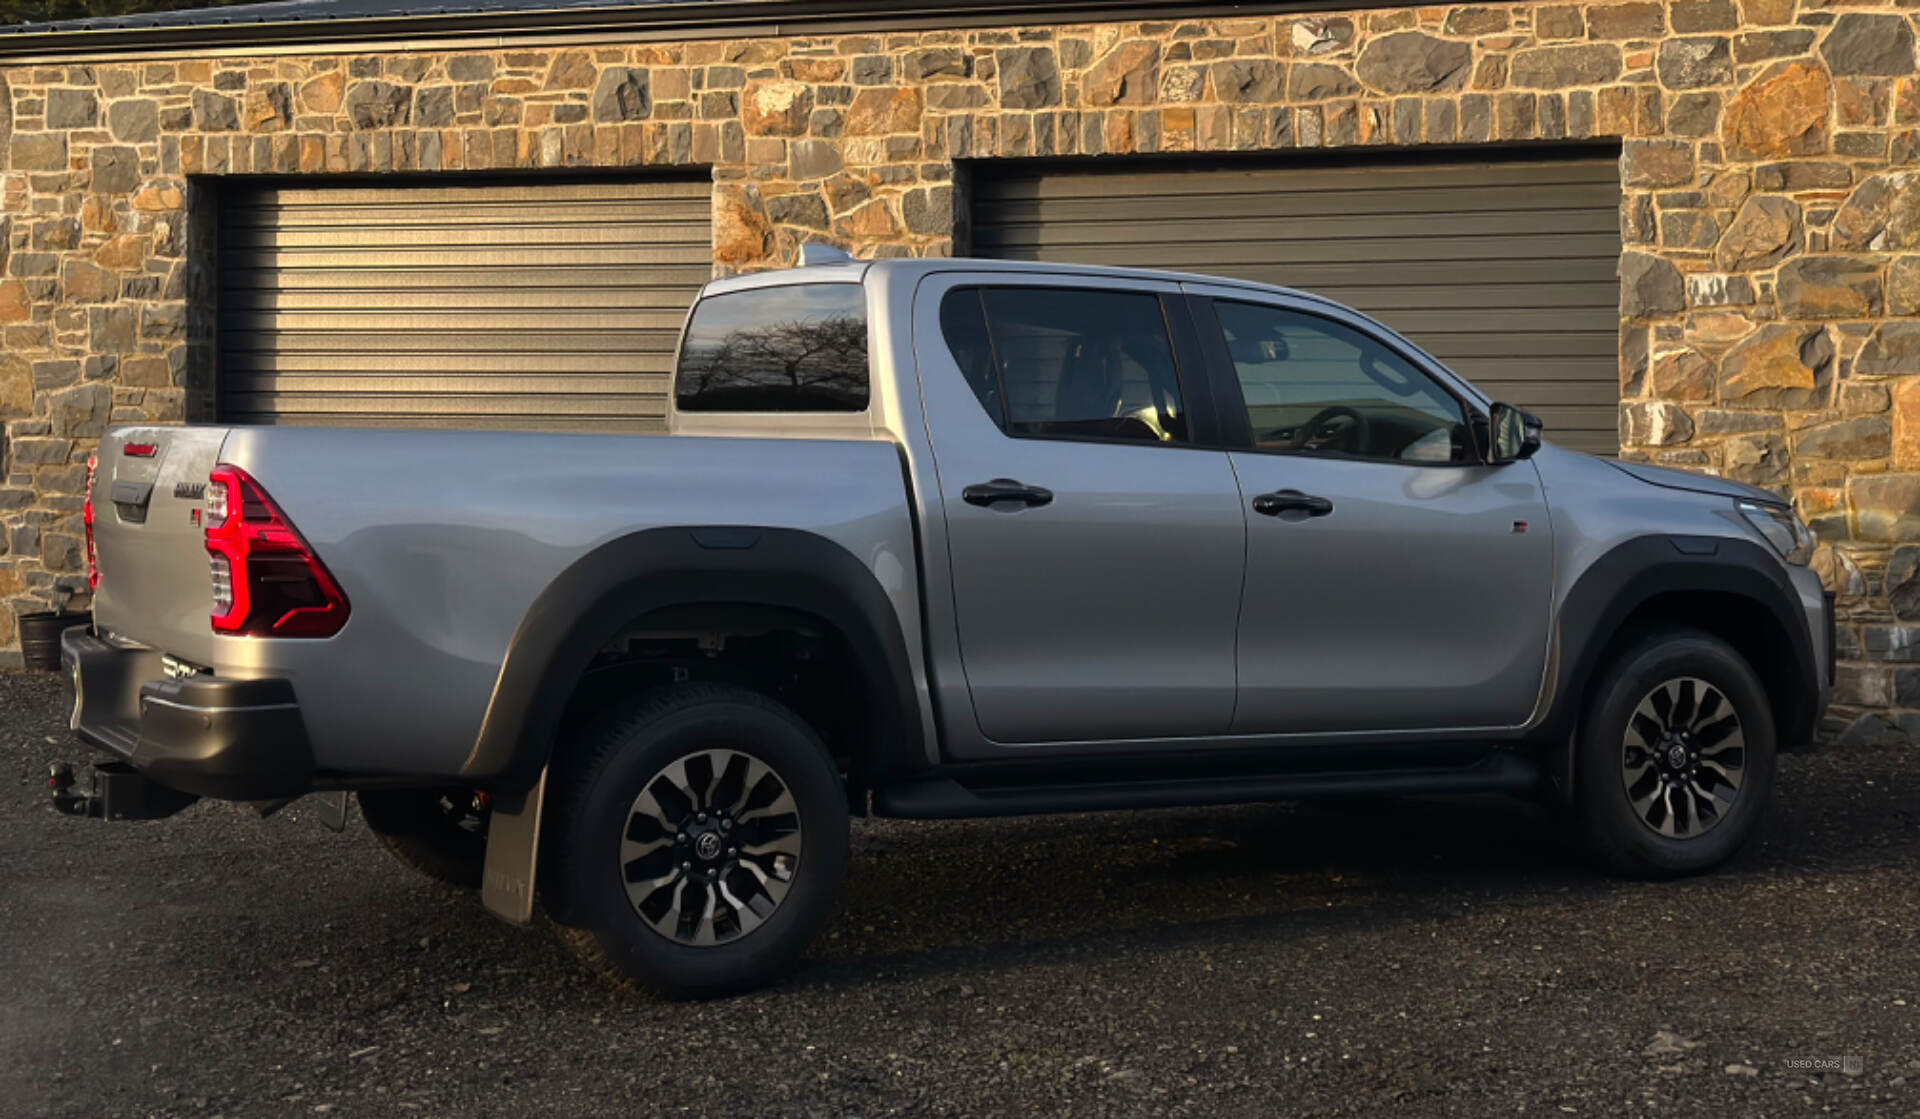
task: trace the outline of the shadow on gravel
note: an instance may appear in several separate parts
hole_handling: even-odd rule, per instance
[[[1759,880],[1829,878],[1914,862],[1920,842],[1920,778],[1890,753],[1883,759],[1802,757],[1784,760],[1773,807],[1753,845],[1712,875],[1666,883],[1609,877],[1582,863],[1541,806],[1499,797],[1287,805],[925,825],[874,823],[857,830],[853,872],[836,922],[798,983],[882,983],[983,966],[996,968],[1065,955],[1214,950],[1408,923],[1448,921],[1478,910],[1512,912],[1645,895],[1695,903],[1704,894],[1728,896]],[[895,836],[914,826],[938,829],[898,857]]]
[[[842,982],[884,966],[889,973],[926,974],[959,963],[1008,967],[1026,958],[1061,954],[1229,947],[1238,942],[1333,933],[1354,924],[1443,918],[1465,898],[1476,904],[1523,904],[1535,896],[1611,888],[1578,866],[1553,843],[1537,811],[1519,802],[1488,798],[1469,801],[1364,802],[1338,806],[1273,806],[943,825],[939,844],[919,844],[911,857],[897,858],[879,835],[858,846],[839,921],[806,976]]]
[[[56,817],[45,805],[45,763],[82,756],[64,732],[65,698],[43,680],[0,676],[0,1115],[299,1114],[1193,1114],[1598,1114],[1626,1109],[1651,1114],[1912,1113],[1907,1079],[1919,1076],[1920,772],[1905,749],[1835,751],[1784,760],[1773,808],[1755,845],[1718,875],[1674,883],[1635,883],[1595,875],[1563,849],[1542,809],[1499,798],[1185,810],[953,822],[858,821],[847,892],[805,969],[784,985],[711,1004],[628,1001],[603,988],[550,937],[493,921],[472,894],[429,885],[383,854],[358,820],[344,836],[324,831],[301,804],[264,823],[236,806],[201,804],[169,820],[123,826]],[[1865,1076],[1806,1076],[1786,1063],[1809,1054],[1864,1054]]]
[[[1636,898],[1656,908],[1708,904],[1771,882],[1825,883],[1915,862],[1920,853],[1920,774],[1898,749],[1820,753],[1783,759],[1772,807],[1756,843],[1718,874],[1679,883],[1642,883],[1609,878],[1590,870],[1562,843],[1544,808],[1500,797],[1263,806],[931,823],[873,820],[855,822],[853,867],[839,911],[791,987],[888,987],[907,980],[1065,959],[1271,947],[1359,930],[1446,924],[1474,914],[1565,911],[1573,921]],[[63,697],[37,681],[3,678],[0,696],[37,727],[11,761],[20,768],[15,805],[33,804],[11,855],[0,854],[18,897],[34,896],[35,942],[73,944],[75,936],[125,937],[116,950],[205,998],[238,985],[280,1013],[309,1013],[347,989],[377,1010],[416,994],[411,970],[449,952],[474,974],[540,973],[563,983],[586,982],[551,938],[494,923],[473,896],[433,887],[384,860],[357,821],[347,836],[324,834],[309,820],[254,821],[225,806],[207,805],[150,826],[55,819],[34,791],[46,757],[77,754],[58,734]],[[314,985],[310,974],[371,957],[384,961],[371,984],[350,972]],[[265,910],[243,899],[271,897]],[[262,972],[262,953],[279,961]]]

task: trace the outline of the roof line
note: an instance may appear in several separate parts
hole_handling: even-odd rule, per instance
[[[1354,0],[1287,0],[1254,4],[1215,0],[933,0],[903,14],[893,0],[659,0],[597,7],[550,8],[406,14],[338,19],[233,20],[247,8],[206,9],[207,23],[75,27],[70,24],[21,25],[18,30],[0,28],[0,62],[106,54],[140,55],[189,51],[302,48],[337,50],[347,43],[418,48],[441,41],[450,46],[480,38],[518,41],[608,35],[630,38],[727,38],[988,26],[1025,26],[1166,18],[1246,17],[1352,9]],[[1375,0],[1371,7],[1415,6],[1423,0]]]

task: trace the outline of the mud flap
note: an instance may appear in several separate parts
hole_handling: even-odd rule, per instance
[[[521,926],[531,923],[535,894],[535,881],[547,770],[543,768],[533,784],[520,789],[494,791],[483,875],[482,900],[487,910],[507,921]]]

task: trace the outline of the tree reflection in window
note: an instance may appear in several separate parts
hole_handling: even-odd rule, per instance
[[[683,411],[778,412],[860,411],[870,398],[863,288],[845,284],[813,284],[755,289],[712,297],[698,305],[683,344],[675,386],[677,407]]]

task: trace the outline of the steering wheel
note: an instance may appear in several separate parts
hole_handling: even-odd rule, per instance
[[[1370,444],[1369,426],[1366,417],[1354,408],[1343,405],[1330,405],[1317,412],[1312,418],[1295,428],[1292,443],[1293,449],[1334,449],[1353,454],[1362,454]]]

